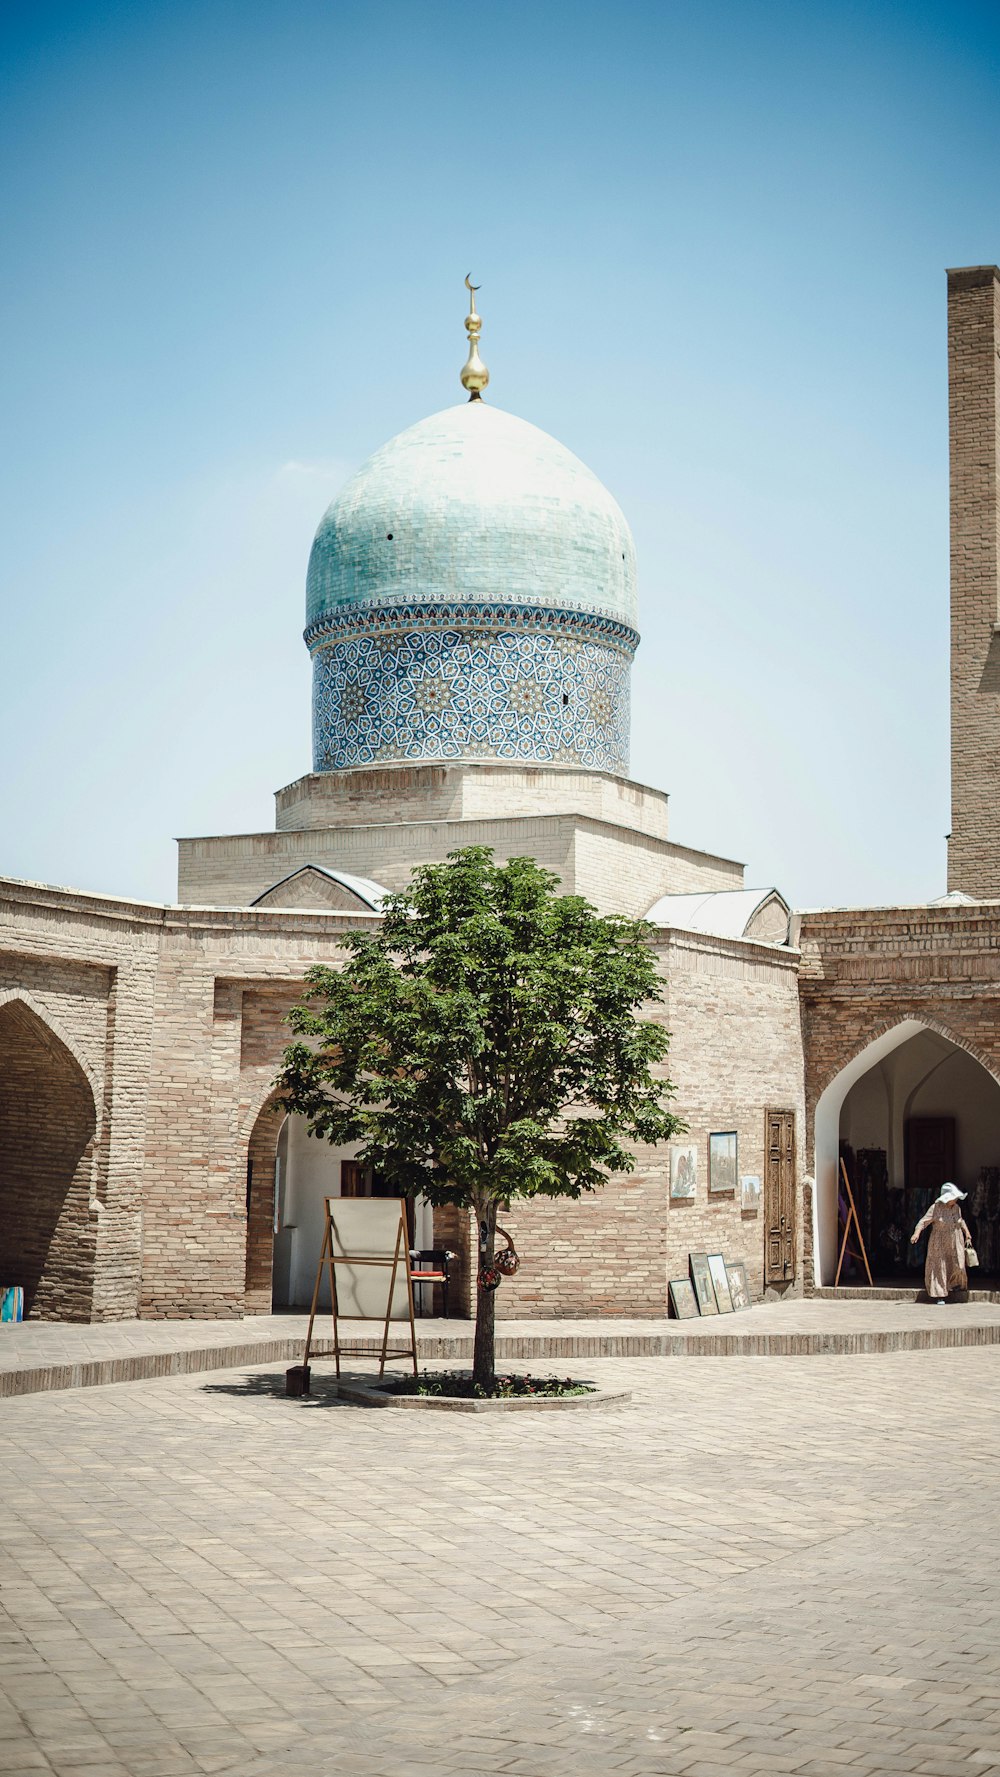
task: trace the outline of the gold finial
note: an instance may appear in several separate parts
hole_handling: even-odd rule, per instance
[[[462,385],[470,392],[469,401],[479,400],[489,381],[489,372],[479,355],[478,344],[482,323],[475,306],[475,293],[481,286],[472,285],[470,275],[466,273],[465,284],[470,293],[470,311],[464,322],[469,338],[469,355],[461,374]]]

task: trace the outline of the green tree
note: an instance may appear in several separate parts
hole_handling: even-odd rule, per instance
[[[487,847],[471,847],[452,853],[445,863],[417,867],[407,890],[386,900],[379,931],[347,936],[348,961],[341,970],[319,965],[308,971],[304,1002],[291,1010],[290,1023],[300,1039],[287,1048],[279,1081],[284,1109],[307,1117],[311,1133],[338,1145],[360,1142],[359,1158],[402,1195],[419,1192],[435,1206],[452,1204],[472,1211],[478,1228],[480,1281],[492,1265],[498,1209],[513,1200],[542,1196],[575,1198],[634,1166],[628,1143],[656,1144],[683,1126],[666,1106],[674,1088],[651,1070],[665,1058],[669,1039],[662,1027],[638,1016],[642,1007],[662,997],[645,921],[598,914],[584,899],[556,893],[557,879],[527,857],[498,865]],[[477,1281],[474,1377],[486,1389],[494,1384],[494,1290]]]

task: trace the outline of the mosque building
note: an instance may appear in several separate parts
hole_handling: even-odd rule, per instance
[[[348,932],[376,928],[382,896],[463,844],[489,845],[500,859],[530,854],[599,909],[648,917],[665,997],[654,1010],[671,1032],[669,1071],[688,1132],[667,1147],[637,1151],[635,1171],[576,1203],[533,1201],[506,1218],[524,1260],[497,1300],[504,1316],[665,1315],[668,1279],[686,1276],[691,1251],[744,1260],[754,1295],[833,1286],[839,1256],[838,1187],[841,1159],[853,1180],[877,1278],[914,1285],[898,1235],[940,1173],[968,1188],[983,1262],[1000,1274],[1000,623],[998,537],[1000,270],[984,266],[949,273],[952,500],[953,823],[947,895],[927,906],[793,914],[776,887],[746,885],[741,864],[685,846],[669,835],[667,794],[628,778],[630,675],[641,619],[632,535],[617,501],[565,446],[483,398],[488,382],[472,285],[463,402],[401,431],[356,472],[320,521],[308,565],[305,641],[313,663],[313,770],[277,793],[274,832],[182,839],[176,904],[157,905],[0,878],[0,1283],[21,1283],[36,1318],[229,1317],[309,1304],[326,1196],[377,1189],[350,1150],[310,1140],[302,1120],[275,1115],[273,1083],[306,967],[340,960]],[[448,1312],[470,1312],[470,1230],[459,1213],[414,1205],[414,1244],[455,1251]]]

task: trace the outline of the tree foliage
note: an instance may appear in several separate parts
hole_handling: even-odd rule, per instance
[[[661,1026],[639,1016],[640,1008],[662,998],[646,922],[598,914],[583,898],[557,894],[557,879],[526,857],[497,864],[488,848],[472,847],[452,853],[444,864],[417,867],[407,890],[387,899],[378,931],[349,934],[347,966],[311,968],[304,1000],[289,1016],[298,1040],[287,1049],[279,1084],[285,1109],[306,1116],[313,1133],[337,1145],[361,1143],[359,1158],[402,1195],[420,1193],[435,1205],[453,1204],[474,1210],[491,1259],[497,1205],[538,1195],[576,1197],[634,1166],[630,1143],[660,1143],[681,1126],[666,1104],[674,1088],[652,1073],[665,1058],[669,1039]]]

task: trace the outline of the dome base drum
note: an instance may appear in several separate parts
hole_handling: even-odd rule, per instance
[[[626,774],[629,737],[629,671],[637,637],[628,626],[590,613],[477,604],[373,608],[315,622],[305,634],[313,655],[314,769],[321,772],[389,761],[492,759],[574,765]]]

